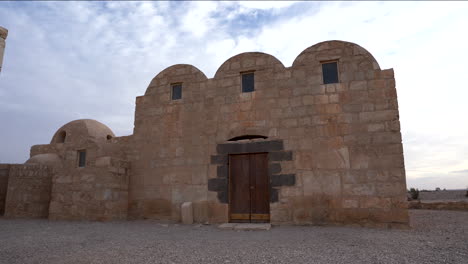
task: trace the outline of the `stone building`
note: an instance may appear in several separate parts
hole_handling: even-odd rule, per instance
[[[7,29],[0,26],[0,72],[1,72],[3,61],[4,52],[5,48],[5,41],[7,37],[8,33],[8,31]]]
[[[404,226],[408,224],[405,172],[394,74],[392,69],[382,70],[371,54],[357,44],[341,41],[325,41],[305,49],[294,61],[292,67],[286,67],[273,56],[258,52],[243,53],[230,58],[221,65],[212,79],[193,66],[181,64],[168,67],[151,80],[145,94],[136,98],[134,134],[116,138],[110,128],[97,121],[87,119],[73,121],[58,129],[49,144],[32,146],[29,161],[20,165],[3,164],[0,168],[0,202],[7,217],[47,217],[51,219],[77,219],[100,220],[123,219],[150,219],[181,220],[181,205],[190,202],[187,207],[195,222],[211,223],[234,222],[270,222],[274,224],[353,224],[377,226]]]

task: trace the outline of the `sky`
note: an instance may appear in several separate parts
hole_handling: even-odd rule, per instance
[[[192,2],[83,2],[2,2],[0,4],[0,25],[9,30],[0,81],[0,163],[24,163],[28,158],[31,145],[49,143],[56,130],[69,121],[85,118],[95,119],[109,126],[117,136],[131,135],[133,131],[135,97],[143,95],[151,79],[166,67],[180,63],[193,64],[212,79],[217,68],[230,57],[243,52],[258,51],[274,55],[288,68],[301,51],[319,42],[327,40],[342,40],[357,43],[373,54],[382,69],[394,68],[399,102],[401,128],[408,188],[431,189],[437,188],[458,189],[468,188],[468,66],[468,2],[390,2],[332,2],[328,1],[282,2]]]

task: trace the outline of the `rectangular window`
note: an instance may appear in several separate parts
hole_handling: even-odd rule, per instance
[[[180,83],[176,83],[178,84],[172,84],[172,100],[177,100],[182,98],[182,84]]]
[[[243,73],[241,74],[242,78],[242,92],[244,93],[248,92],[252,92],[255,90],[254,87],[254,72],[249,72],[247,73]]]
[[[323,83],[325,84],[338,83],[338,74],[337,61],[333,62],[322,63]]]
[[[79,150],[78,153],[78,167],[85,167],[86,161],[86,150]]]

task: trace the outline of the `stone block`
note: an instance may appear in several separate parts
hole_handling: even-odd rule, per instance
[[[178,203],[186,201],[196,202],[201,201],[205,201],[207,198],[207,192],[206,185],[173,185],[172,188],[172,202],[174,203]]]
[[[376,195],[376,189],[374,184],[364,183],[360,183],[362,184],[343,184],[343,195],[350,196],[372,196]]]
[[[263,152],[278,151],[283,150],[283,140],[273,140],[271,141],[266,141],[247,143],[226,143],[217,145],[217,150],[218,154],[231,154],[248,153]]]
[[[181,215],[182,223],[185,224],[193,224],[193,209],[192,202],[183,202],[181,206]]]
[[[359,201],[354,199],[344,199],[342,203],[342,207],[345,208],[358,208],[359,206]]]
[[[277,151],[275,152],[270,152],[268,156],[269,161],[291,161],[293,156],[291,151]]]
[[[398,120],[399,116],[397,110],[383,110],[383,111],[363,112],[359,114],[359,118],[361,122],[376,122],[389,121]]]
[[[341,177],[338,171],[322,170],[317,170],[315,171],[305,171],[301,172],[301,175],[304,192],[304,196],[313,196],[320,195],[324,194],[332,196],[339,196],[341,193]]]
[[[314,96],[314,103],[317,104],[327,104],[329,103],[328,96],[329,95],[318,95]]]
[[[229,169],[227,165],[222,165],[217,167],[217,177],[220,178],[228,178],[229,173]]]
[[[281,171],[281,164],[279,163],[270,163],[268,167],[268,171],[270,175],[280,173]]]
[[[228,222],[228,205],[226,204],[222,204],[214,202],[210,202],[208,205],[208,213],[209,221],[212,223],[224,223]]]
[[[193,216],[194,222],[201,223],[206,223],[208,220],[208,205],[207,201],[201,201],[199,202],[194,202],[192,203],[193,207]]]
[[[217,193],[217,197],[220,203],[227,204],[229,200],[228,195],[228,191],[218,191]]]
[[[329,97],[329,103],[339,103],[339,95],[337,94],[330,94]]]
[[[270,221],[273,223],[281,223],[288,222],[292,220],[292,216],[290,211],[286,209],[271,209],[270,216]]]
[[[278,202],[279,200],[279,190],[276,188],[272,188],[271,185],[269,190],[270,198],[270,202],[273,203]]]
[[[372,197],[365,197],[361,198],[361,208],[369,208],[386,209],[390,209],[392,205],[391,199],[390,198]]]
[[[211,191],[226,191],[228,186],[228,179],[226,178],[213,178],[208,180],[208,190]]]
[[[296,179],[295,174],[282,174],[278,175],[271,175],[270,178],[270,183],[272,187],[287,186],[294,186],[296,182]]]
[[[349,170],[351,171],[344,172],[343,175],[343,183],[347,184],[349,183],[353,184],[360,183],[366,183],[368,180],[366,170]]]
[[[367,88],[367,81],[352,81],[350,84],[350,90],[366,90]]]
[[[302,97],[303,103],[303,105],[313,105],[314,103],[314,96],[310,95],[306,95]]]

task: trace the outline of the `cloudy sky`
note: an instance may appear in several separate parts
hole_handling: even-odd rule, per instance
[[[394,68],[399,101],[408,187],[427,188],[468,188],[468,19],[468,2],[249,2],[45,2],[0,2],[0,25],[9,29],[3,66],[0,78],[0,163],[22,163],[28,159],[30,145],[47,144],[56,130],[68,121],[84,118],[96,119],[111,127],[117,136],[132,135],[135,96],[143,95],[151,79],[164,68],[177,63],[193,64],[211,78],[217,69],[226,59],[241,52],[258,51],[272,54],[289,67],[301,51],[318,42],[334,39],[357,43],[372,53],[383,69]]]

